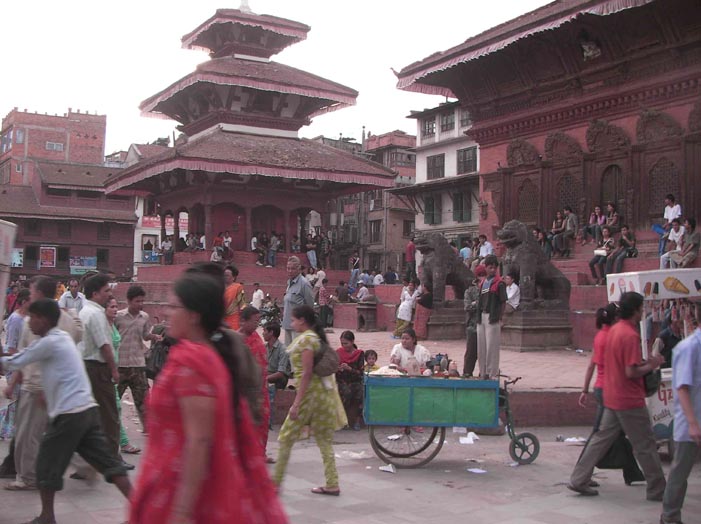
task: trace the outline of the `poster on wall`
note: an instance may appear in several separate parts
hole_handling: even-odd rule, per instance
[[[56,247],[51,247],[41,246],[39,254],[39,268],[56,268]]]
[[[93,271],[97,269],[97,257],[95,256],[90,257],[86,256],[69,256],[69,262],[70,274],[75,275],[80,275],[84,274],[89,271]]]
[[[11,267],[23,267],[24,248],[13,248],[11,255]]]

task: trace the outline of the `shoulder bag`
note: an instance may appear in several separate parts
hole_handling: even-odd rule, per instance
[[[320,377],[330,376],[338,371],[340,359],[336,351],[332,349],[328,343],[321,341],[321,346],[314,356],[314,362],[313,373]]]

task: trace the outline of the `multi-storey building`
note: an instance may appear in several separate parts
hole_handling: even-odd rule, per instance
[[[112,270],[118,277],[129,278],[132,273],[134,208],[134,198],[119,192],[106,196],[102,184],[121,169],[112,163],[104,163],[106,116],[69,110],[64,116],[29,113],[15,108],[3,120],[0,129],[0,218],[18,224],[18,228],[12,273],[13,278],[44,274],[65,278],[93,269]]]
[[[408,117],[416,120],[417,124],[415,184],[389,191],[394,195],[409,203],[416,212],[416,222],[415,227],[417,231],[440,231],[450,240],[460,241],[462,237],[474,236],[479,227],[479,153],[477,144],[465,134],[472,125],[469,113],[456,102],[450,102],[419,112],[412,112]]]

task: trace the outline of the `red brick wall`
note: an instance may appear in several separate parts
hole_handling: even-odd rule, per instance
[[[106,115],[94,115],[76,111],[70,111],[62,116],[23,112],[13,110],[3,119],[2,126],[3,130],[12,126],[15,131],[20,130],[24,131],[24,144],[14,143],[10,153],[14,156],[29,157],[41,159],[93,164],[101,164],[104,160],[106,128]],[[50,151],[46,149],[46,141],[61,143],[65,145],[63,151]]]
[[[41,220],[41,234],[37,236],[26,235],[23,219],[17,219],[18,227],[16,243],[16,247],[23,248],[29,245],[34,246],[44,246],[69,247],[69,256],[95,256],[98,249],[109,249],[108,263],[104,265],[98,265],[99,269],[110,269],[119,277],[131,277],[133,258],[133,225],[110,223],[110,240],[97,240],[97,223],[77,220],[71,220],[71,238],[62,238],[58,236],[58,220]],[[68,263],[57,263],[57,268],[45,268],[37,269],[36,265],[25,259],[25,264],[23,268],[12,268],[12,275],[15,279],[19,274],[30,276],[41,274],[67,278],[70,274]]]

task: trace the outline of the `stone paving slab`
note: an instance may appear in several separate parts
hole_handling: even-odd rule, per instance
[[[541,441],[541,454],[531,466],[509,467],[508,437],[482,437],[473,445],[459,445],[458,435],[448,431],[446,444],[434,461],[421,468],[386,473],[377,469],[383,464],[372,452],[367,432],[342,431],[335,434],[334,444],[342,489],[341,497],[325,497],[310,493],[311,488],[323,483],[323,469],[318,449],[312,439],[300,442],[294,448],[281,496],[292,524],[424,524],[460,522],[511,524],[600,524],[611,522],[630,524],[657,524],[661,503],[646,502],[644,485],[625,486],[620,471],[599,471],[595,478],[602,484],[599,498],[583,498],[566,490],[565,483],[581,450],[581,446],[556,441],[556,435],[585,437],[590,429],[586,427],[562,428],[517,428],[535,433]],[[115,488],[101,481],[92,486],[67,478],[65,490],[57,496],[58,524],[115,524],[125,521],[126,504]],[[39,501],[37,492],[10,492],[0,489],[0,524],[15,524],[28,520],[38,513]],[[701,465],[697,464],[691,475],[684,512],[686,522],[697,522],[701,511]],[[128,431],[134,444],[144,446],[144,438],[131,423],[132,413],[127,413]],[[269,447],[270,454],[275,456],[277,449],[276,434],[274,430]],[[364,459],[350,459],[345,451],[364,452]],[[486,470],[485,474],[468,473],[465,469],[477,466]],[[6,454],[7,442],[0,441],[0,454]],[[470,463],[467,459],[483,460],[480,464]],[[140,457],[129,457],[137,465]]]

